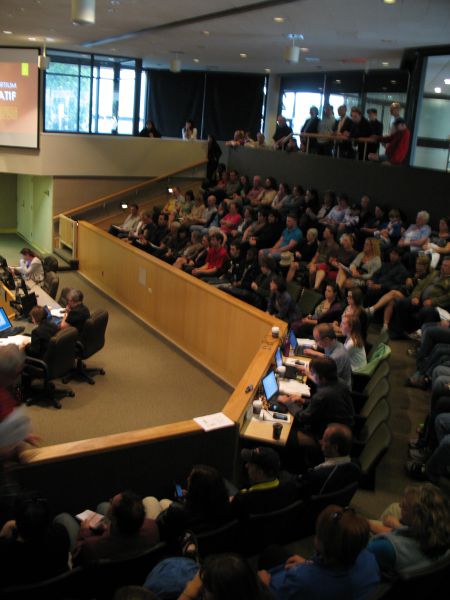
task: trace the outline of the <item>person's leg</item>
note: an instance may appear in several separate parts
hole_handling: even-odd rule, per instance
[[[382,296],[373,306],[369,307],[369,313],[373,313],[383,308],[396,299],[400,299],[404,298],[403,294],[396,290],[391,290],[391,291]]]
[[[336,279],[336,284],[339,289],[342,290],[344,289],[345,281],[347,276],[343,269],[339,268],[338,273]]]
[[[436,449],[426,463],[425,468],[425,472],[432,477],[438,477],[441,475],[447,475],[450,469],[450,413],[442,413],[436,417],[435,424],[435,433],[438,445]]]
[[[439,325],[429,323],[422,328],[422,341],[417,356],[417,365],[419,369],[419,362],[429,355],[436,344],[441,343],[445,343],[450,344],[450,329],[442,327]]]
[[[96,508],[96,512],[98,513],[106,516],[109,512],[111,507],[111,503],[109,501],[106,501],[99,503]]]
[[[146,518],[152,519],[156,519],[160,513],[172,504],[172,500],[164,499],[160,501],[155,497],[149,496],[142,499],[145,510]]]
[[[79,522],[71,515],[67,513],[60,513],[54,518],[54,522],[64,526],[69,536],[70,544],[69,549],[71,553],[75,548],[78,537],[80,526]]]
[[[316,271],[314,286],[315,291],[316,290],[320,290],[323,282],[325,278],[326,274],[325,270],[321,269],[320,269]]]

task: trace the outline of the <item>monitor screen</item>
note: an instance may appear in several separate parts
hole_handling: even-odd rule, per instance
[[[278,386],[274,372],[270,371],[263,379],[262,382],[265,395],[268,402],[274,395],[278,393]]]
[[[295,353],[297,349],[298,345],[297,339],[295,334],[293,330],[290,330],[289,337],[289,341],[293,351]]]
[[[277,368],[283,366],[283,362],[282,357],[281,350],[282,349],[278,348],[275,354],[275,361]]]
[[[0,332],[10,328],[11,324],[3,308],[0,308]]]

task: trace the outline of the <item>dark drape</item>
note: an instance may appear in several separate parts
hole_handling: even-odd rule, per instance
[[[175,74],[168,71],[156,70],[151,70],[150,74],[148,112],[148,116],[154,123],[163,136],[181,138],[181,131],[187,119],[192,120],[198,131],[198,136],[200,137],[203,98],[204,94],[204,73],[198,72],[183,72]]]
[[[205,137],[209,134],[220,140],[227,140],[232,139],[235,130],[240,129],[251,132],[253,138],[261,129],[261,119],[263,100],[264,75],[207,73],[204,130]]]

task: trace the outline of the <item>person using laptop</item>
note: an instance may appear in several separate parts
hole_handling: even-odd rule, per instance
[[[61,330],[70,326],[77,328],[76,329],[80,335],[82,331],[85,323],[90,316],[90,310],[83,304],[84,294],[79,290],[72,289],[69,293],[67,299],[66,313],[64,315],[60,325]]]
[[[25,280],[33,284],[41,285],[44,280],[44,271],[42,263],[39,257],[29,248],[24,247],[20,252],[22,258],[19,260],[19,267],[12,267],[10,271],[14,274],[21,274]]]
[[[48,318],[48,313],[42,306],[35,306],[30,312],[29,316],[36,327],[32,330],[30,343],[25,346],[25,351],[28,356],[35,358],[42,359],[46,354],[50,339],[58,332],[59,328],[57,324],[53,320]]]

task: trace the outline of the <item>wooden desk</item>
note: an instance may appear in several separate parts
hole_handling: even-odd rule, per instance
[[[14,320],[15,313],[14,309],[10,305],[10,301],[15,299],[15,294],[10,290],[0,281],[0,307],[4,309],[6,314],[10,320]]]
[[[254,418],[252,418],[245,422],[240,433],[241,437],[261,442],[268,443],[279,446],[285,446],[291,430],[293,422],[293,416],[288,414],[289,422],[283,421],[264,421]],[[274,422],[279,423],[283,425],[280,440],[273,439],[273,426]]]
[[[36,293],[37,305],[40,306],[47,307],[53,309],[61,308],[59,304],[48,294],[47,294],[43,288],[36,284],[30,285],[27,282],[27,286],[30,292]]]

